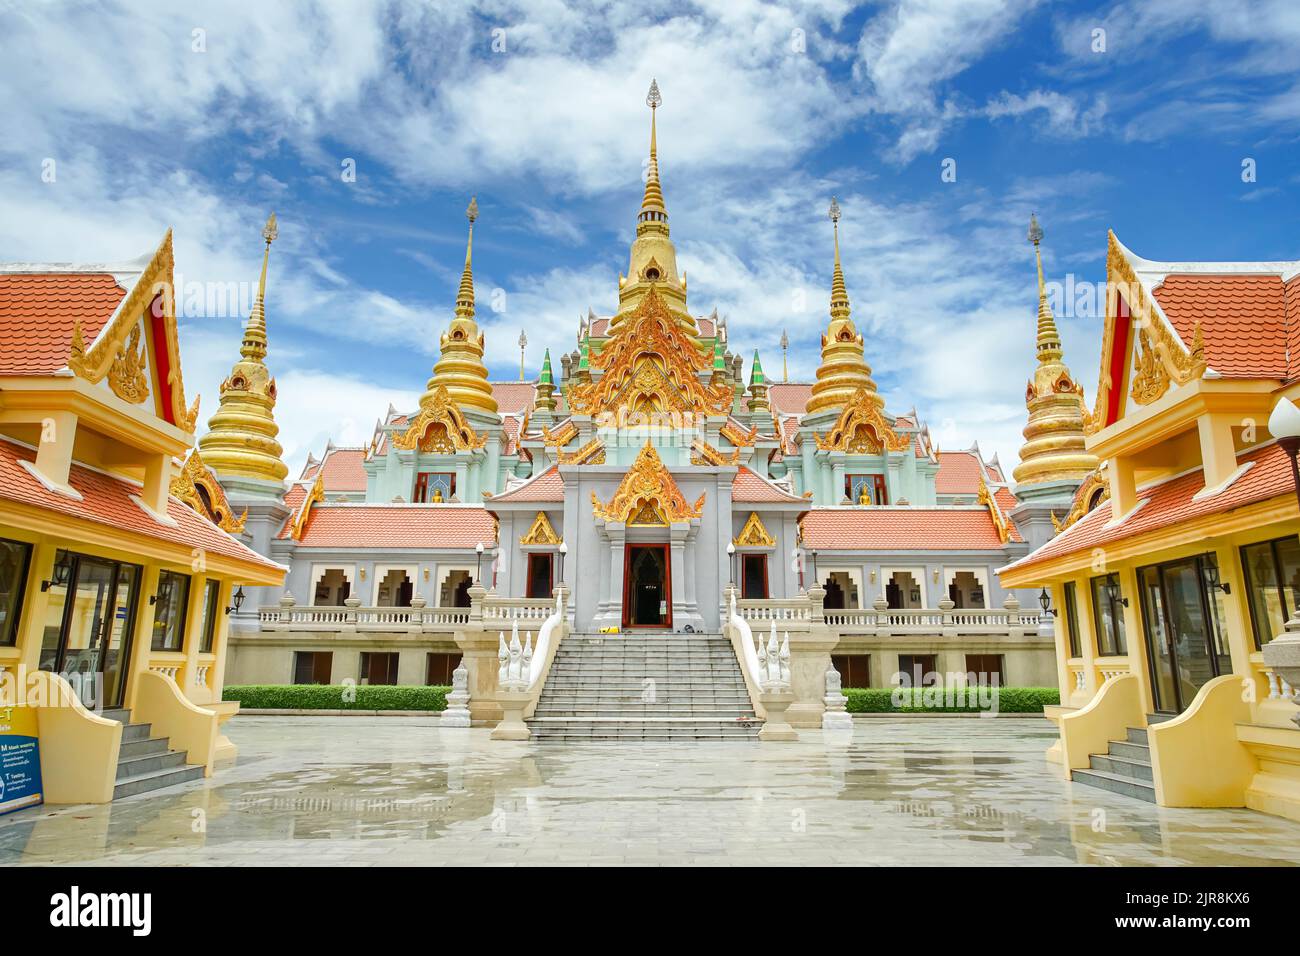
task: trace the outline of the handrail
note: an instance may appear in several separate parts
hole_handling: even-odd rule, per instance
[[[556,595],[553,613],[546,619],[538,633],[529,673],[529,690],[535,688],[544,677],[560,641],[552,639],[556,629],[560,627],[565,619],[564,610],[563,591]]]
[[[734,589],[731,590],[729,615],[731,625],[737,632],[741,649],[742,665],[746,671],[747,683],[751,683],[755,691],[761,690],[763,680],[753,633],[745,617],[739,612]]]

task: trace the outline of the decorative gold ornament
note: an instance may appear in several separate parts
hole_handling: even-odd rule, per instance
[[[541,429],[542,440],[544,444],[557,447],[562,447],[579,435],[579,430],[571,419],[565,421],[558,429],[552,431],[544,425]]]
[[[1077,489],[1069,511],[1063,520],[1058,521],[1053,513],[1052,518],[1054,527],[1057,533],[1063,531],[1110,498],[1109,484],[1102,470],[1098,467]]]
[[[818,449],[824,451],[841,451],[852,454],[879,454],[886,450],[893,451],[906,450],[910,444],[910,437],[895,431],[884,415],[879,402],[879,396],[872,390],[863,385],[843,408],[838,419],[825,438],[820,435],[815,436]]]
[[[651,443],[647,441],[608,504],[602,504],[592,491],[591,498],[594,516],[606,522],[622,522],[629,525],[654,523],[660,525],[685,522],[701,516],[706,494],[702,494],[693,505],[688,504]],[[649,517],[657,517],[657,521],[648,521]]]
[[[204,463],[198,450],[194,450],[169,485],[169,494],[228,533],[235,535],[243,532],[248,514],[247,507],[237,520],[223,489],[212,473]]]
[[[1134,364],[1130,394],[1133,400],[1140,405],[1147,405],[1157,400],[1167,392],[1170,386],[1169,374],[1155,353],[1146,329],[1140,329],[1133,348],[1133,360]]]
[[[601,351],[590,355],[590,365],[605,372],[596,380],[572,385],[567,396],[573,412],[591,415],[623,409],[644,414],[683,412],[720,415],[730,410],[734,395],[730,385],[705,386],[700,383],[697,373],[711,366],[711,359],[673,317],[653,287],[642,300],[638,307]]]
[[[138,323],[133,326],[125,344],[119,349],[107,373],[107,377],[111,390],[120,398],[132,404],[141,404],[149,395],[148,380],[144,370],[147,357],[147,345],[141,342],[142,326]]]
[[[298,512],[294,517],[291,528],[291,535],[294,541],[301,540],[307,524],[311,510],[315,504],[323,501],[325,497],[323,482],[323,474],[318,473],[314,483],[301,505]]]
[[[557,534],[544,511],[538,511],[536,517],[527,533],[520,540],[520,545],[534,545],[557,546],[561,540]]]
[[[558,463],[566,465],[585,465],[604,464],[606,459],[604,444],[600,438],[593,438],[575,451],[570,453],[558,452]]]
[[[736,548],[775,548],[776,541],[767,530],[756,512],[751,513],[739,535],[732,542]]]
[[[695,465],[724,466],[734,465],[738,463],[740,454],[740,449],[733,449],[729,453],[725,453],[712,446],[700,436],[693,441],[691,448],[691,463]]]
[[[720,428],[720,436],[727,439],[734,447],[752,447],[757,440],[758,426],[753,426],[747,433],[730,419]]]
[[[444,385],[438,385],[431,393],[427,393],[421,404],[421,408],[404,433],[393,436],[393,444],[397,449],[408,450],[418,448],[421,452],[451,454],[460,451],[483,449],[488,436],[477,434],[458,407],[453,402],[449,391]]]
[[[1010,537],[1010,528],[1006,518],[982,475],[981,474],[978,495],[978,502],[988,508],[997,533],[1001,543],[1006,544]]]

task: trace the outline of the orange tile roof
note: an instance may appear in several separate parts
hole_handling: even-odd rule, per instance
[[[109,273],[0,273],[0,375],[48,375],[66,366],[76,319],[81,320],[84,343],[89,347],[127,294]]]
[[[1126,539],[1200,517],[1226,512],[1280,495],[1293,496],[1294,490],[1289,461],[1281,447],[1274,443],[1238,457],[1239,463],[1253,462],[1253,466],[1220,493],[1197,501],[1193,496],[1203,488],[1204,478],[1201,469],[1138,490],[1138,499],[1145,502],[1116,527],[1108,527],[1113,515],[1109,502],[1099,506],[1036,551],[1010,566],[1019,569]]]
[[[807,503],[808,500],[796,495],[791,495],[747,467],[740,466],[732,484],[732,501],[744,503]]]
[[[564,498],[565,483],[556,466],[552,466],[524,483],[509,491],[494,496],[490,499],[489,504],[500,502],[562,502]]]
[[[530,382],[492,382],[491,387],[493,396],[497,403],[499,411],[502,415],[527,411],[533,406],[535,392],[535,385]]]
[[[822,550],[1000,550],[1004,548],[987,508],[970,509],[868,508],[812,509],[801,521],[804,547]]]
[[[367,488],[367,475],[364,469],[365,449],[359,448],[334,448],[327,452],[320,469],[325,492],[364,492]]]
[[[71,467],[69,483],[83,498],[79,501],[49,490],[19,462],[35,462],[35,451],[0,439],[0,499],[37,507],[48,511],[168,542],[182,547],[188,552],[197,547],[207,552],[270,568],[279,566],[245,546],[188,506],[174,499],[168,500],[168,515],[177,522],[174,527],[159,523],[130,498],[141,493],[140,485],[75,464]]]
[[[986,475],[984,465],[973,451],[938,452],[939,470],[935,477],[935,486],[936,494],[952,495],[978,494],[980,475]]]
[[[1278,274],[1198,274],[1177,273],[1166,276],[1160,285],[1153,289],[1154,296],[1184,342],[1191,345],[1198,320],[1201,326],[1206,360],[1211,368],[1227,377],[1262,377],[1283,379],[1294,375],[1300,359],[1293,351],[1291,355],[1291,371],[1287,366],[1287,349],[1292,326],[1300,321],[1300,295],[1287,288]]]
[[[325,502],[312,507],[299,547],[391,548],[474,549],[479,542],[491,547],[496,539],[495,522],[485,508],[453,505],[352,505]]]
[[[803,415],[812,393],[812,385],[799,383],[771,383],[769,387],[769,401],[775,411],[781,415]]]

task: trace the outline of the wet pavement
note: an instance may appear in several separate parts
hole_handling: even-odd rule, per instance
[[[851,738],[806,730],[798,743],[551,744],[490,742],[487,730],[439,729],[436,720],[418,718],[237,717],[229,727],[241,756],[209,779],[103,806],[39,807],[0,817],[0,864],[280,865],[617,864],[799,865],[898,864],[957,865],[1247,865],[1300,863],[1300,825],[1247,810],[1173,810],[1065,782],[1043,756],[1055,733],[1042,719],[896,718],[857,720]]]

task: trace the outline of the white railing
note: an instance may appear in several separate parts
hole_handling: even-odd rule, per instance
[[[737,602],[738,615],[746,621],[810,621],[812,615],[811,604],[805,599],[783,600],[748,600]]]
[[[283,604],[277,608],[259,608],[258,615],[262,630],[319,631],[395,631],[408,632],[413,630],[446,631],[469,622],[471,614],[470,607],[420,607],[300,606]]]
[[[552,645],[555,641],[555,636],[564,619],[564,599],[562,591],[556,597],[549,615],[543,623],[538,633],[537,640],[528,674],[528,685],[531,689],[538,684],[545,672],[547,662],[552,653]]]
[[[842,633],[893,636],[920,634],[949,635],[989,635],[1036,634],[1040,615],[1036,613],[1023,613],[1014,608],[956,609],[948,607],[931,608],[889,608],[879,602],[872,608],[850,609],[826,609],[823,617],[829,627]]]
[[[484,621],[502,621],[535,622],[539,624],[547,619],[553,614],[554,602],[549,599],[505,598],[490,598],[484,602]]]
[[[743,664],[755,687],[765,692],[782,691],[788,690],[790,685],[790,668],[789,633],[785,633],[784,642],[778,641],[776,617],[764,618],[770,622],[769,638],[765,644],[760,637],[756,639],[742,608],[738,607],[734,591],[731,591],[729,614],[731,626],[738,632]]]

